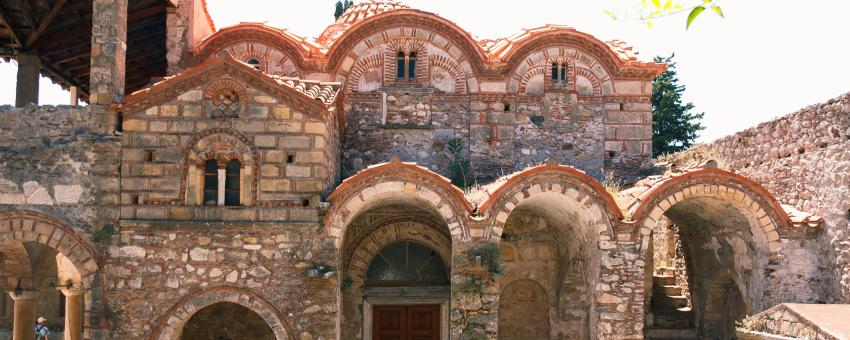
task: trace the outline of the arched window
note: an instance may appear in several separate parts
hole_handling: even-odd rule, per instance
[[[251,65],[254,69],[259,70],[261,70],[262,66],[261,62],[257,59],[256,58],[252,58],[247,61],[247,64]]]
[[[402,241],[388,245],[375,255],[367,267],[365,284],[369,286],[440,286],[449,284],[448,276],[441,257],[433,250],[417,242],[411,241]]]
[[[204,171],[203,196],[203,205],[218,205],[218,165],[217,161],[212,159],[205,161],[204,166],[205,170]]]
[[[416,52],[412,52],[409,54],[407,68],[408,80],[414,80],[415,78],[416,59],[417,55]]]
[[[405,56],[404,52],[399,51],[397,55],[397,79],[404,79],[405,75]]]
[[[235,160],[231,160],[226,165],[224,205],[231,206],[235,206],[240,204],[240,175],[241,165],[239,161]]]
[[[558,78],[558,64],[556,63],[552,63],[551,72],[551,78],[553,82],[557,82]]]

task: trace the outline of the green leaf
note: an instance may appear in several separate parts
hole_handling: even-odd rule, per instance
[[[723,13],[720,7],[718,6],[713,6],[712,8],[721,18],[725,18]]]
[[[652,4],[657,8],[660,8],[661,6],[660,0],[652,0]]]
[[[672,0],[668,0],[665,4],[663,8],[666,11],[670,9],[672,5]]]
[[[653,26],[652,21],[647,21],[649,20],[645,21],[645,23],[650,30]]]
[[[701,6],[697,6],[692,10],[688,16],[686,26],[686,31],[692,23],[705,9],[705,7]]]
[[[608,10],[604,10],[605,14],[607,14],[611,19],[616,20],[617,20],[617,16],[612,11]]]

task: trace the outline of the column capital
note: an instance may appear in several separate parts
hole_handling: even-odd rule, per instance
[[[39,293],[38,291],[30,290],[23,290],[25,291],[20,291],[20,293],[13,292],[9,292],[10,297],[15,301],[34,300],[38,298]]]

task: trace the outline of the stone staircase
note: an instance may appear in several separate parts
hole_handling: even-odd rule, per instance
[[[646,339],[651,340],[686,339],[699,339],[694,326],[694,317],[693,312],[687,304],[687,300],[682,291],[682,287],[678,286],[672,269],[666,268],[653,276],[653,294],[651,304],[651,309],[653,313],[653,325],[646,329]]]

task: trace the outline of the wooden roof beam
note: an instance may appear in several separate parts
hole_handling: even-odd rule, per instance
[[[0,7],[0,20],[2,20],[3,25],[5,25],[8,29],[12,38],[17,46],[18,47],[23,47],[22,41],[12,25],[6,12]]]
[[[66,0],[57,0],[46,17],[41,20],[37,29],[28,36],[24,45],[26,47],[30,47],[41,35],[56,16],[64,5]]]

